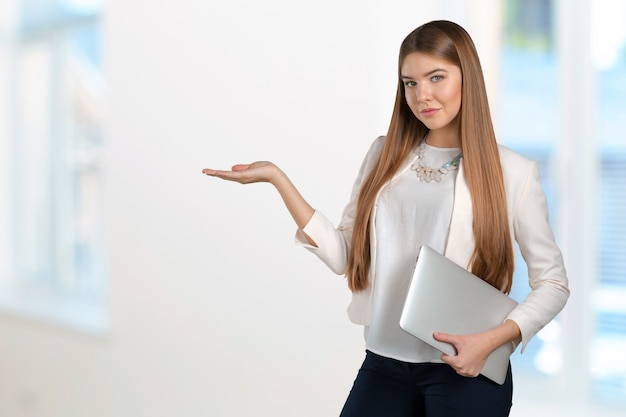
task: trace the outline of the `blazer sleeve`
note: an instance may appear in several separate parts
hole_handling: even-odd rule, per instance
[[[336,274],[345,274],[350,246],[358,196],[362,183],[378,161],[384,141],[384,135],[375,140],[368,151],[359,171],[353,186],[349,201],[343,212],[341,220],[337,227],[321,212],[316,209],[312,217],[302,230],[298,229],[295,236],[296,244],[304,247],[318,257]],[[317,245],[317,247],[309,244],[306,239],[305,234],[311,238]]]
[[[513,213],[513,231],[521,253],[528,267],[528,279],[531,290],[527,296],[510,314],[507,318],[516,322],[522,332],[522,353],[530,339],[562,310],[569,296],[568,280],[561,252],[556,243],[553,232],[548,221],[548,208],[545,194],[541,186],[539,171],[535,162],[531,162],[525,166],[526,178],[521,187],[518,201]]]

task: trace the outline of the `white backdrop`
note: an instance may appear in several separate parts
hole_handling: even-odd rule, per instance
[[[363,154],[377,135],[385,133],[395,91],[396,54],[400,41],[410,30],[433,17],[409,2],[388,8],[355,1],[293,2],[276,0],[267,2],[222,2],[208,7],[201,2],[173,3],[131,10],[128,5],[113,7],[110,16],[109,60],[111,85],[110,178],[113,289],[113,313],[113,344],[127,360],[125,387],[116,391],[116,404],[135,404],[137,412],[189,415],[239,416],[246,415],[291,416],[337,416],[363,357],[362,330],[348,322],[345,311],[349,298],[344,279],[333,274],[313,256],[293,244],[294,225],[275,191],[265,184],[243,186],[201,176],[201,167],[225,168],[235,163],[271,158],[288,173],[310,203],[338,221]],[[152,369],[168,369],[163,378],[146,378]],[[154,401],[154,392],[164,392],[164,400]],[[402,9],[404,20],[393,17]]]

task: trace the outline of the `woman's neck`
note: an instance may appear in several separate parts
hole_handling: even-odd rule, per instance
[[[456,123],[452,123],[448,125],[439,129],[434,130],[430,130],[426,137],[426,143],[431,146],[443,148],[456,148],[460,147],[460,141],[458,125]]]
[[[460,147],[460,141],[458,135],[442,134],[438,131],[431,131],[426,137],[426,143],[431,146],[442,148],[456,148]]]

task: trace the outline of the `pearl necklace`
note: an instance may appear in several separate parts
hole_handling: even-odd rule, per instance
[[[417,157],[415,162],[411,166],[411,170],[415,171],[420,181],[429,183],[432,181],[440,182],[443,175],[445,175],[449,172],[457,169],[460,163],[460,159],[462,158],[462,153],[459,154],[451,160],[445,163],[439,168],[433,168],[421,165],[426,148],[426,142],[423,140],[417,151]]]

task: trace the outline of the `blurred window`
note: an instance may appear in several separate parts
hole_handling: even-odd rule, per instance
[[[597,111],[594,131],[597,139],[599,180],[597,184],[599,201],[596,238],[599,243],[596,254],[598,275],[593,287],[594,291],[592,306],[593,312],[593,326],[590,353],[591,386],[594,396],[609,401],[616,401],[626,405],[626,300],[626,141],[624,137],[626,130],[626,52],[626,0],[597,0],[592,2],[591,25],[591,55],[595,73]]]
[[[0,248],[0,282],[2,286],[0,305],[8,310],[58,322],[87,330],[100,331],[106,326],[105,301],[106,287],[103,236],[102,205],[102,120],[104,83],[102,70],[101,19],[103,0],[12,0],[0,22],[3,35],[0,44],[4,61],[1,80],[7,87],[3,93],[0,120],[4,121],[6,135],[2,138],[4,182],[0,188],[0,212],[4,235]]]
[[[569,167],[579,167],[593,182],[597,200],[592,202],[593,210],[582,214],[584,222],[592,224],[595,253],[581,254],[585,259],[581,262],[594,265],[593,273],[584,275],[585,287],[591,289],[588,293],[575,295],[584,300],[576,317],[591,315],[591,339],[587,338],[584,324],[565,328],[559,318],[545,328],[529,344],[523,355],[515,354],[512,360],[516,373],[539,378],[583,376],[588,379],[579,383],[595,401],[615,403],[626,406],[626,360],[623,354],[626,350],[626,226],[626,142],[623,137],[626,125],[626,0],[599,0],[586,3],[591,7],[590,19],[592,72],[589,80],[576,80],[581,85],[593,85],[591,100],[595,113],[588,116],[593,120],[592,144],[584,149],[593,149],[592,166],[574,161]],[[501,59],[501,88],[499,92],[498,124],[502,143],[538,162],[549,204],[551,221],[555,221],[565,212],[558,207],[572,207],[575,201],[558,201],[556,176],[568,178],[559,162],[561,129],[560,115],[565,103],[558,102],[563,96],[559,89],[559,56],[555,39],[556,27],[555,2],[548,0],[505,0],[504,32]],[[520,301],[528,294],[527,273],[523,260],[518,256],[512,296]],[[577,352],[587,356],[579,363],[564,363],[563,340],[577,340],[586,345],[577,347]],[[566,366],[573,368],[581,364],[589,368],[580,373],[566,370]],[[559,225],[555,222],[554,227],[559,242]],[[573,7],[580,7],[585,2],[577,2]]]

